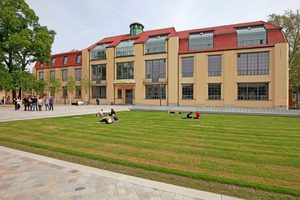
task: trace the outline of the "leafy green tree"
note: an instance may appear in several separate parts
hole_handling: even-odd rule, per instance
[[[87,103],[87,94],[89,90],[92,86],[92,85],[88,77],[85,76],[83,79],[82,77],[79,83],[83,91],[84,89],[86,96],[86,105]]]
[[[36,96],[38,93],[41,97],[42,96],[46,86],[46,82],[43,80],[38,80],[34,81],[34,86],[33,88],[36,93]]]
[[[75,89],[76,85],[76,82],[74,78],[70,76],[69,75],[68,80],[66,84],[67,89],[71,96],[70,101],[70,106],[73,98],[73,93]]]
[[[296,85],[299,81],[300,83],[300,11],[298,8],[295,13],[291,10],[286,10],[284,14],[282,15],[272,14],[268,16],[268,22],[275,25],[282,27],[283,32],[285,36],[286,40],[289,44],[289,73],[290,85]]]
[[[57,102],[59,102],[59,93],[62,89],[61,85],[60,80],[59,78],[51,77],[50,81],[51,83],[51,91],[52,91],[57,94]]]
[[[3,89],[4,93],[4,97],[5,95],[6,97],[5,92],[13,89],[14,88],[12,76],[11,75],[5,67],[1,66],[0,67],[0,88]],[[4,106],[6,102],[4,100]]]
[[[51,46],[54,40],[54,37],[56,33],[52,30],[48,30],[46,26],[41,26],[38,21],[40,19],[35,14],[34,10],[30,9],[27,3],[23,0],[0,0],[0,43],[1,49],[0,54],[1,60],[9,70],[11,72],[16,69],[21,69],[25,70],[26,66],[37,61],[45,62],[49,64],[50,60],[49,60],[51,53]]]
[[[28,71],[24,71],[20,69],[18,70],[16,70],[11,73],[12,74],[13,82],[15,85],[13,89],[14,90],[16,90],[16,88],[21,88],[19,91],[19,95],[18,96],[22,98],[23,95],[21,91],[23,87],[25,90],[26,91],[28,91],[27,87],[28,88],[32,87],[32,81],[36,80],[35,76],[34,76],[30,73]]]

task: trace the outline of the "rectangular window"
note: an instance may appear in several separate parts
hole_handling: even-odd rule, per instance
[[[221,66],[221,55],[211,55],[209,56],[208,57],[208,76],[221,76],[222,67]]]
[[[182,77],[193,77],[194,69],[194,57],[183,57],[182,60]]]
[[[117,63],[117,79],[134,79],[134,63],[132,62],[125,62],[121,63]]]
[[[106,80],[106,64],[103,64],[99,65],[92,65],[92,81],[97,81]]]
[[[166,76],[166,63],[165,59],[161,59],[159,60],[147,60],[146,63],[146,74],[145,76],[148,80],[149,78],[156,79],[157,79],[156,83],[157,81],[158,83],[158,78],[165,78]]]
[[[80,81],[81,79],[81,68],[77,68],[76,70],[75,68],[75,79],[76,81]]]
[[[44,80],[44,72],[39,72],[39,80]]]
[[[91,50],[91,60],[95,60],[104,59],[106,58],[106,47],[111,43],[108,43],[104,44],[100,44],[95,47]]]
[[[165,84],[163,85],[146,85],[146,99],[166,99],[166,86]]]
[[[116,57],[129,56],[134,55],[134,50],[133,45],[136,40],[135,38],[134,40],[130,40],[122,41],[116,46]]]
[[[118,89],[118,99],[122,99],[122,89]]]
[[[182,99],[193,99],[193,84],[182,84]]]
[[[80,63],[81,59],[81,55],[77,55],[76,59],[76,63]]]
[[[145,43],[145,50],[146,54],[157,53],[167,52],[166,51],[166,41],[167,35],[161,35],[163,36],[159,36],[149,37]]]
[[[208,32],[192,33],[191,33],[189,37],[189,51],[197,50],[212,49],[214,48],[213,41],[213,39],[214,35],[212,31]]]
[[[63,65],[66,65],[67,64],[68,56],[65,56],[63,59]]]
[[[43,63],[40,63],[39,67],[43,67]]]
[[[75,98],[81,98],[81,87],[80,86],[76,86],[75,90],[76,92]]]
[[[269,52],[259,52],[255,53],[241,53],[237,54],[237,69],[238,75],[268,75],[269,73]]]
[[[92,98],[96,98],[105,99],[106,97],[106,86],[93,86],[92,89]]]
[[[53,70],[54,71],[50,71],[50,78],[54,77],[55,79],[55,71]]]
[[[68,98],[68,93],[67,88],[68,87],[64,86],[62,88],[62,98]]]
[[[52,58],[51,61],[50,66],[54,66],[56,58]]]
[[[66,69],[67,70],[62,70],[62,81],[67,81],[68,77],[68,70]]]
[[[221,100],[221,84],[215,83],[213,84],[208,84],[208,99],[213,100]]]
[[[266,29],[262,26],[254,26],[250,27],[236,28],[237,36],[237,41],[238,47],[244,46],[248,46],[259,45],[267,44],[267,36]]]
[[[268,100],[268,83],[238,83],[238,100]]]

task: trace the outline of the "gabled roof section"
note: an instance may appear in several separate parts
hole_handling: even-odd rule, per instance
[[[47,63],[45,63],[44,62],[43,67],[38,67],[40,66],[40,62],[38,61],[36,62],[35,67],[37,69],[45,69],[61,67],[76,66],[81,66],[82,64],[82,57],[79,63],[76,63],[76,60],[78,55],[82,55],[82,51],[81,50],[79,51],[73,51],[62,53],[51,55],[50,61],[51,63],[52,58],[55,58],[55,64],[52,66],[47,67]],[[63,65],[63,60],[65,56],[68,56],[67,64]]]
[[[129,34],[111,37],[108,37],[103,39],[98,42],[87,48],[89,50],[93,49],[94,47],[100,44],[109,43],[111,44],[106,48],[118,46],[117,45],[123,40],[136,39],[135,43],[133,44],[145,43],[149,37],[159,35],[168,35],[167,39],[169,39],[171,37],[177,36],[177,34],[174,27],[170,27],[172,28],[159,29],[157,30],[145,31],[137,35],[133,36],[132,36]]]
[[[222,26],[206,28],[197,29],[184,31],[177,32],[178,35],[180,40],[184,39],[188,39],[191,32],[192,33],[203,32],[210,31],[214,31],[214,36],[219,35],[236,34],[236,28],[243,27],[253,26],[258,25],[262,25],[266,28],[267,32],[269,30],[281,30],[282,28],[278,26],[262,21],[257,21],[255,22],[244,23],[238,24],[226,25]]]

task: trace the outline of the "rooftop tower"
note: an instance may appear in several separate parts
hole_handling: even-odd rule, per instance
[[[130,35],[132,36],[137,35],[143,32],[143,29],[144,27],[141,23],[135,22],[131,24],[130,25]]]

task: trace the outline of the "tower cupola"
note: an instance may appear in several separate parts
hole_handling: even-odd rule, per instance
[[[131,24],[130,25],[130,35],[132,36],[137,35],[143,32],[143,29],[144,27],[141,23],[135,22]]]

